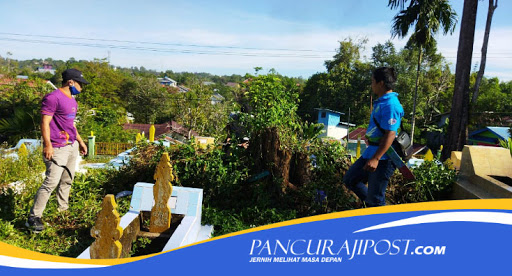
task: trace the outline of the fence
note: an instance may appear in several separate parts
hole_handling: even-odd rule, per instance
[[[118,143],[100,142],[96,142],[95,145],[95,154],[98,155],[117,155],[133,147],[135,145],[131,143]]]

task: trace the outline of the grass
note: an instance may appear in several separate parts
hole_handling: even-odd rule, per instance
[[[154,151],[143,151],[134,158],[128,167],[118,171],[89,169],[87,174],[77,174],[70,193],[70,209],[63,213],[58,213],[55,193],[50,197],[43,219],[47,224],[46,229],[39,234],[33,234],[24,226],[36,192],[43,180],[44,165],[42,161],[40,150],[20,159],[0,158],[0,241],[31,250],[61,256],[76,257],[94,241],[89,232],[101,207],[102,200],[107,193],[115,193],[125,190],[131,190],[137,181],[152,181],[157,157]],[[305,216],[343,210],[355,205],[353,196],[342,190],[340,167],[332,165],[334,161],[330,154],[317,155],[317,161],[320,169],[315,169],[319,176],[303,193],[290,193],[274,201],[270,201],[266,190],[256,185],[252,188],[237,180],[242,179],[239,166],[226,167],[223,155],[200,155],[191,151],[192,157],[181,163],[174,163],[174,172],[180,175],[175,184],[204,189],[205,197],[203,203],[202,224],[214,224],[216,236],[268,224]],[[399,174],[392,177],[387,193],[387,199],[390,203],[395,204],[443,199],[456,177],[455,172],[433,162],[426,162],[422,166],[414,170],[417,180],[406,184]],[[121,216],[128,211],[131,197],[118,199],[118,211]],[[134,251],[143,252],[148,245],[148,241],[140,238],[134,245]],[[316,202],[317,189],[329,194],[329,201]],[[13,181],[23,181],[22,189],[16,192],[6,186]],[[184,150],[178,150],[174,154],[182,154]],[[299,209],[298,204],[309,209]],[[250,197],[244,195],[252,193]]]
[[[31,233],[24,225],[33,202],[33,198],[43,180],[44,165],[40,150],[18,160],[7,158],[0,159],[0,195],[0,241],[19,247],[43,253],[71,257],[76,257],[92,243],[93,239],[90,235],[90,229],[95,223],[96,215],[101,208],[102,199],[107,194],[103,187],[108,171],[102,170],[91,170],[86,174],[77,174],[70,193],[70,208],[64,212],[58,212],[55,191],[51,196],[44,213],[43,220],[46,225],[46,229],[40,233],[36,234]],[[126,197],[118,200],[118,211],[122,215],[128,211],[131,197]],[[7,187],[7,184],[19,180],[23,181],[23,189],[17,192]]]
[[[116,157],[117,156],[107,155],[97,155],[93,158],[88,157],[84,159],[83,159],[82,163],[106,163],[110,161],[112,159]]]

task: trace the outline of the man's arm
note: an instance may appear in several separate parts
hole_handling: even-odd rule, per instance
[[[87,153],[87,147],[86,145],[79,134],[77,130],[76,133],[76,138],[79,143],[80,152],[82,155],[86,155]]]
[[[367,161],[366,166],[365,164],[364,169],[371,172],[375,171],[378,165],[380,159],[386,152],[392,144],[394,140],[396,135],[396,131],[392,131],[386,130],[383,136],[380,140],[378,149],[374,155],[371,159]]]
[[[52,119],[52,116],[42,114],[41,126],[41,130],[43,139],[43,154],[46,159],[50,160],[53,156],[53,147],[51,143],[50,136],[50,123]]]

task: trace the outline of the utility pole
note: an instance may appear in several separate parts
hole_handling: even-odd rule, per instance
[[[8,57],[12,56],[12,53],[8,51],[7,54],[8,73],[10,73],[10,58]]]
[[[349,106],[348,116],[347,125],[347,139],[346,148],[348,149],[349,136],[350,130],[350,116],[351,110]]]

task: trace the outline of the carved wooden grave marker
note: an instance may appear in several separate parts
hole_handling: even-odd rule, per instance
[[[171,183],[174,179],[168,153],[163,153],[163,154],[154,174],[155,184],[153,188],[153,192],[155,204],[151,210],[150,227],[150,232],[155,233],[162,233],[170,228],[171,220],[171,209],[168,205],[168,203],[172,193],[172,187]]]
[[[174,179],[168,153],[164,153],[154,173],[155,184],[138,182],[135,186],[130,205],[130,210],[120,219],[116,210],[117,206],[113,195],[107,195],[103,201],[103,209],[98,215],[95,226],[91,230],[91,235],[97,240],[77,258],[88,259],[129,257],[134,253],[136,257],[140,252],[132,253],[132,244],[139,237],[149,238],[151,242],[141,254],[147,254],[171,250],[189,244],[210,238],[213,230],[212,226],[201,226],[202,189],[179,187],[173,188],[171,184]],[[150,222],[149,229],[143,224],[148,218]],[[171,208],[175,215],[171,218]],[[174,189],[175,195],[171,197]]]
[[[95,225],[91,230],[91,236],[97,239],[90,247],[90,255],[91,259],[111,259],[120,257],[122,250],[122,246],[120,240],[123,234],[123,230],[120,226],[120,217],[117,211],[117,206],[114,195],[109,194],[103,199],[102,210],[98,213]]]

